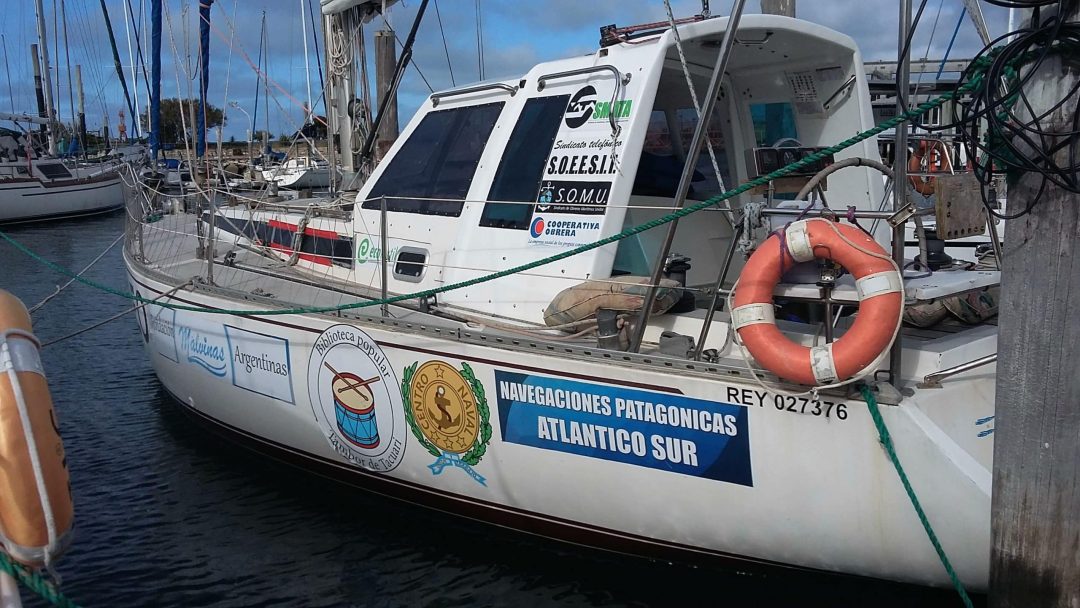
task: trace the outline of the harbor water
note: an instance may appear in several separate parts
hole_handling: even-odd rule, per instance
[[[145,356],[135,319],[128,315],[104,326],[44,347],[43,357],[67,451],[76,510],[76,537],[72,548],[59,562],[63,591],[82,606],[329,606],[960,606],[952,591],[925,589],[857,579],[773,570],[702,568],[657,562],[557,543],[395,501],[325,480],[251,453],[212,433],[187,415],[161,388]],[[66,268],[81,269],[99,254],[124,230],[122,213],[82,220],[0,228],[36,252]],[[34,314],[35,332],[45,342],[61,338],[131,307],[125,300],[76,283]],[[67,279],[0,242],[0,288],[12,291],[30,307],[50,294]],[[120,243],[115,246],[86,276],[119,288],[125,284]],[[714,518],[700,526],[737,526],[717,503]],[[822,462],[821,475],[831,475],[829,464]]]

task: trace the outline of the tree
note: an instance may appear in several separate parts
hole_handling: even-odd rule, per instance
[[[229,139],[229,143],[236,143],[236,139],[235,135],[231,135]]]
[[[183,141],[185,134],[184,126],[187,125],[186,135],[192,142],[196,139],[194,133],[193,117],[197,117],[199,100],[171,98],[160,101],[160,122],[159,143],[177,143]],[[226,124],[226,119],[223,111],[207,102],[206,115],[206,129],[209,130]],[[143,120],[148,122],[148,113],[144,112],[142,116]]]

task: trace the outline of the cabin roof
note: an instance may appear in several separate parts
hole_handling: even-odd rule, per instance
[[[784,58],[801,56],[807,48],[821,49],[825,43],[845,52],[858,52],[858,47],[851,37],[816,23],[777,15],[750,14],[742,16],[739,28],[740,34],[729,67],[730,71],[773,65]],[[674,37],[670,28],[657,35],[597,48],[589,54],[566,57],[538,63],[526,72],[517,76],[484,80],[461,86],[435,91],[436,96],[478,86],[502,83],[515,85],[531,73],[557,71],[576,63],[591,63],[600,53],[619,55],[624,52],[650,46],[658,53],[666,53],[674,44]],[[678,28],[689,63],[710,66],[715,62],[720,40],[727,27],[730,17],[716,17],[696,22],[680,24]]]

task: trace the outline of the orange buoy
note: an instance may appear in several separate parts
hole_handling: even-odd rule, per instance
[[[39,353],[40,344],[32,334],[29,314],[21,301],[8,292],[0,290],[0,535],[5,550],[12,558],[32,566],[46,565],[70,544],[74,514],[65,455]]]
[[[903,289],[901,275],[885,251],[869,236],[853,226],[837,224],[826,219],[814,218],[791,223],[783,229],[783,245],[778,234],[771,235],[753,254],[747,262],[736,286],[732,314],[732,322],[742,342],[759,364],[782,378],[806,385],[824,385],[848,379],[861,372],[889,348],[895,336],[903,306]],[[809,261],[815,258],[830,259],[838,263],[854,276],[860,304],[853,326],[835,342],[822,346],[806,347],[789,340],[774,324],[773,291],[784,272],[796,263]]]
[[[943,158],[944,153],[939,142],[933,142],[921,141],[909,160],[908,169],[909,173],[919,173],[924,172],[923,161],[926,160],[926,171],[932,173],[938,173],[946,171]],[[936,190],[935,177],[913,176],[909,178],[913,188],[919,193],[925,196],[933,195]]]

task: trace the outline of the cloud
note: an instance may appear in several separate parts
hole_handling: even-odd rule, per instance
[[[267,15],[269,74],[275,84],[269,104],[270,129],[273,133],[290,132],[302,122],[308,78],[316,100],[321,91],[310,22],[307,30],[310,70],[305,72],[301,0],[276,0],[259,3],[248,0],[216,0],[212,9],[213,19],[210,102],[221,107],[233,99],[253,114],[258,77],[247,61],[258,61],[262,15]],[[590,52],[597,47],[600,27],[613,23],[621,25],[667,20],[660,1],[590,0],[548,0],[540,3],[515,0],[481,0],[485,78],[508,78],[522,74],[539,62]],[[399,100],[400,121],[405,124],[431,91],[472,83],[480,78],[475,0],[433,0],[418,33],[413,60],[428,82],[411,66],[403,78]],[[117,112],[124,104],[102,18],[96,2],[67,2],[70,62],[82,64],[89,126],[98,129],[106,112],[115,131]],[[857,41],[866,60],[895,59],[898,16],[897,4],[891,0],[865,0],[859,3],[800,0],[797,16],[848,34]],[[164,0],[173,27],[163,37],[163,97],[175,97],[198,91],[191,68],[197,62],[198,3],[192,0]],[[33,2],[11,2],[0,28],[8,51],[13,105],[17,111],[35,111],[28,47],[35,39]],[[912,57],[941,58],[960,16],[961,0],[930,1],[912,43]],[[106,0],[131,89],[127,39],[135,34],[125,27],[128,1],[136,14],[149,9],[146,0]],[[59,41],[60,57],[52,56],[55,73],[59,76],[61,117],[70,116],[64,45],[50,30],[50,52]],[[419,0],[406,0],[393,6],[387,18],[404,40],[420,4]],[[970,57],[983,47],[969,21],[964,19],[951,52],[953,58]],[[1007,11],[986,5],[986,20],[994,37],[1005,31]],[[230,119],[224,135],[244,138],[247,120],[243,114],[226,107]],[[673,0],[676,16],[688,16],[700,10],[699,0]],[[364,28],[369,57],[373,58],[372,34],[385,24],[379,19]],[[731,3],[712,0],[713,14],[727,13]],[[259,129],[263,129],[267,111],[260,91]],[[141,42],[148,51],[150,32],[140,29]],[[320,50],[325,50],[320,22],[317,33]],[[140,99],[145,100],[145,86],[139,76]],[[756,12],[759,4],[751,0],[746,10]],[[49,8],[45,19],[52,30],[53,16]],[[0,81],[0,93],[7,83]]]

